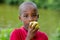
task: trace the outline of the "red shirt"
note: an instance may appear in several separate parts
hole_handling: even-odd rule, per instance
[[[26,28],[25,30],[23,26],[22,28],[18,29],[16,29],[12,32],[10,36],[10,40],[25,40],[25,39],[27,35],[27,33]],[[46,34],[42,32],[38,31],[37,31],[35,35],[32,39],[33,40],[48,40],[48,38]]]

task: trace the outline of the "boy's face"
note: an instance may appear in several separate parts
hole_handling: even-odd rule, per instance
[[[20,17],[21,21],[25,24],[23,25],[28,28],[29,24],[29,22],[33,21],[37,21],[38,20],[38,16],[37,11],[36,9],[29,7],[31,8],[28,7],[26,8],[24,8],[21,12],[21,16]]]

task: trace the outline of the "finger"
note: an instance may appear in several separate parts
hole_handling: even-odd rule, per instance
[[[28,26],[30,26],[31,29],[33,24],[34,23],[32,23]]]
[[[38,31],[39,27],[38,29],[34,29],[32,32],[34,33]]]
[[[39,28],[34,28],[36,29],[31,30],[33,29],[29,30],[32,32],[30,33],[34,33],[37,32]]]
[[[34,23],[32,31],[33,30],[34,30],[37,24],[35,24]]]
[[[29,24],[28,30],[31,32],[32,31],[32,27],[33,23],[32,22],[30,23]]]

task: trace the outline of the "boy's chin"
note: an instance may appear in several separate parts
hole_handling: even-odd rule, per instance
[[[25,26],[24,24],[25,28],[27,28],[28,30],[29,24],[26,24]]]

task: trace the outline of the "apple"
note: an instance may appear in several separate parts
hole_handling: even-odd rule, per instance
[[[31,21],[33,22],[30,22],[29,26],[30,25],[32,26],[30,28],[34,27],[35,24],[35,29],[39,29],[39,23],[35,21]]]

